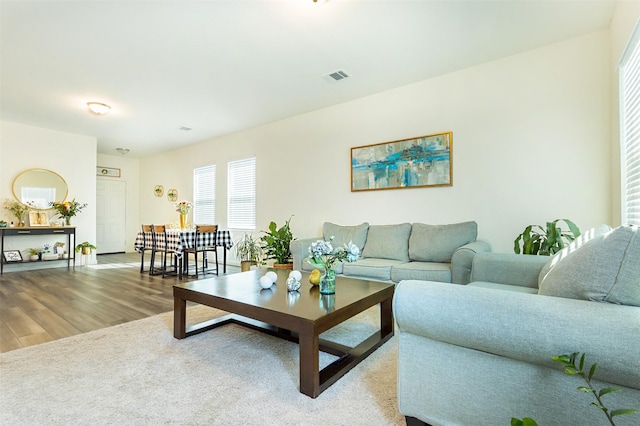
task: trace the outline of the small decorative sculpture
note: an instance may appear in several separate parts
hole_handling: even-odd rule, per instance
[[[287,286],[287,290],[290,292],[296,292],[300,289],[301,285],[299,281],[293,276],[291,276],[286,280]]]
[[[294,270],[290,272],[289,277],[294,277],[297,281],[301,281],[302,277],[302,275],[300,271]]]

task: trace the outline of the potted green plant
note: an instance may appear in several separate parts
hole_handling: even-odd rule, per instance
[[[40,248],[28,248],[26,251],[29,253],[30,257],[29,259],[32,261],[36,261],[40,260],[40,256],[41,250]]]
[[[278,228],[275,222],[271,221],[268,230],[269,231],[260,231],[266,234],[260,238],[261,246],[267,259],[275,259],[274,268],[285,269],[292,269],[293,265],[291,261],[292,255],[290,249],[290,243],[294,238],[290,228],[291,216],[282,227]]]
[[[547,255],[546,256],[552,255],[564,248],[566,244],[571,242],[580,235],[580,230],[573,222],[567,219],[558,219],[546,223],[546,229],[539,225],[528,225],[522,233],[518,235],[514,242],[514,253],[519,254]],[[558,221],[564,221],[567,225],[569,229],[566,233],[558,225]]]
[[[86,241],[81,243],[76,246],[75,251],[77,253],[81,251],[83,256],[84,255],[90,255],[93,249],[94,251],[98,247]]]
[[[262,253],[262,249],[258,240],[256,239],[250,234],[245,233],[243,237],[234,244],[236,258],[241,261],[241,272],[249,271],[251,266],[260,263]]]
[[[4,228],[8,226],[7,222],[3,220],[0,220],[0,228]]]
[[[25,227],[24,218],[25,214],[29,211],[28,205],[23,204],[17,201],[13,201],[9,199],[6,199],[4,205],[5,203],[5,209],[9,210],[16,218],[18,223],[17,224],[18,227]]]

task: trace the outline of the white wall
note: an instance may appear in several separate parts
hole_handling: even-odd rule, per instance
[[[132,253],[137,232],[140,228],[139,213],[140,201],[139,178],[139,160],[135,158],[131,158],[119,155],[115,156],[103,154],[97,154],[97,165],[103,167],[119,168],[121,172],[120,178],[98,176],[97,180],[117,180],[125,182],[126,186],[126,198],[125,202],[126,208],[126,231],[125,250]],[[100,252],[100,246],[97,251]]]
[[[610,125],[611,89],[609,31],[602,31],[371,96],[144,159],[140,163],[141,223],[175,222],[177,216],[170,202],[153,196],[152,189],[157,184],[179,189],[179,199],[192,199],[192,169],[209,163],[217,165],[217,223],[226,228],[226,165],[228,161],[255,155],[257,159],[258,229],[265,229],[271,219],[280,224],[291,215],[294,235],[301,238],[319,235],[324,220],[342,224],[419,222],[437,224],[474,220],[479,223],[479,237],[488,240],[496,251],[511,252],[514,238],[528,224],[540,224],[558,218],[571,218],[583,229],[611,221],[611,180]],[[453,131],[453,186],[350,193],[350,147],[449,131]]]
[[[0,122],[0,199],[3,205],[6,199],[13,199],[12,182],[17,175],[24,170],[32,168],[42,168],[52,170],[64,178],[69,188],[68,199],[76,198],[77,202],[89,204],[82,212],[72,219],[72,225],[77,226],[76,235],[78,242],[86,241],[95,242],[96,214],[95,206],[96,198],[96,151],[97,141],[95,137],[72,134],[6,122]],[[6,239],[5,250],[11,249],[20,250],[29,247],[40,247],[44,237],[11,237]],[[3,208],[0,211],[0,217],[9,222],[14,219],[9,211]],[[52,209],[49,216],[54,215]]]

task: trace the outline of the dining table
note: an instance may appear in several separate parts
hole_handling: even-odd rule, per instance
[[[180,259],[186,249],[213,245],[213,238],[215,238],[215,245],[224,248],[223,253],[223,272],[226,273],[227,261],[227,252],[233,245],[233,241],[229,230],[217,230],[216,232],[206,233],[201,232],[197,234],[195,229],[181,229],[167,228],[166,233],[167,237],[165,243],[164,238],[159,238],[157,242],[157,249],[162,250],[166,248],[170,251],[174,251],[176,257]],[[139,231],[134,242],[134,248],[137,252],[141,252],[144,248],[151,249],[152,239],[151,232],[145,232]],[[196,235],[198,235],[198,239],[196,242]]]

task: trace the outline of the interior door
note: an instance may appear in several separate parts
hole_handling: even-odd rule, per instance
[[[115,253],[125,252],[126,244],[126,182],[103,179],[97,179],[97,198],[96,202],[97,214],[96,244],[98,254]]]

